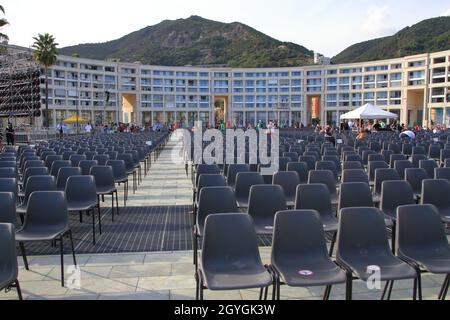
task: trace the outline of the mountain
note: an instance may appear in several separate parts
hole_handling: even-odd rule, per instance
[[[333,58],[332,62],[337,64],[388,59],[430,52],[444,51],[450,49],[450,17],[440,17],[426,20],[409,27],[407,27],[392,36],[372,40],[356,44],[351,46],[340,53]]]
[[[118,59],[122,61],[133,62],[138,61],[144,64],[172,66],[199,65],[216,65],[232,67],[283,67],[307,65],[313,63],[313,52],[297,44],[278,41],[248,26],[238,22],[224,23],[208,20],[198,16],[192,16],[186,19],[166,20],[127,35],[119,39],[103,43],[89,44],[82,44],[61,49],[59,54],[70,55],[77,54],[81,57],[97,59]]]

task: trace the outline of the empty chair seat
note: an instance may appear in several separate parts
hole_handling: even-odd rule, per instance
[[[405,177],[405,170],[409,168],[413,168],[413,164],[408,160],[396,160],[394,164],[394,168],[398,173],[401,179],[404,179]]]
[[[370,184],[374,184],[375,178],[375,171],[378,169],[385,169],[389,168],[388,164],[383,160],[381,161],[370,161],[368,164],[368,168],[369,182]]]
[[[375,170],[374,190],[374,202],[378,202],[380,201],[381,191],[383,181],[389,181],[402,180],[399,175],[397,171],[394,169],[389,168],[385,169],[379,169]]]
[[[303,162],[307,164],[308,166],[308,170],[314,170],[315,168],[316,158],[313,156],[300,156],[298,160],[298,162]]]
[[[205,288],[212,290],[234,290],[255,288],[259,288],[263,289],[269,287],[273,282],[272,276],[264,266],[259,253],[256,234],[254,230],[252,218],[248,215],[240,214],[218,214],[208,216],[205,223],[201,260],[201,266],[197,272],[196,276],[197,284],[197,293],[196,298],[203,299],[203,292]]]
[[[368,266],[377,266],[377,270],[381,270],[379,281],[390,281],[408,279],[414,279],[414,298],[416,298],[417,278],[417,274],[416,270],[393,255],[389,246],[387,232],[385,226],[384,216],[380,210],[376,208],[346,208],[340,211],[340,222],[338,238],[337,255],[337,263],[345,269],[347,273],[347,300],[351,300],[352,296],[352,281],[354,276],[364,281],[368,281],[373,273],[369,272]]]
[[[18,267],[16,247],[15,236],[15,228],[13,224],[7,223],[0,223],[0,252],[2,253],[2,257],[0,260],[0,290],[7,289],[16,288],[19,300],[22,300],[22,295],[20,285],[18,279]]]
[[[90,175],[94,177],[96,186],[97,196],[102,196],[102,199],[106,195],[111,195],[112,199],[111,214],[112,212],[112,221],[114,221],[114,206],[117,214],[119,214],[118,195],[117,189],[115,185],[113,170],[112,166],[93,166],[90,170]]]
[[[276,281],[277,288],[276,292],[279,300],[280,296],[280,285],[285,284],[291,287],[305,287],[326,286],[324,299],[328,299],[331,292],[331,286],[346,282],[346,274],[328,257],[322,222],[317,211],[311,210],[299,210],[297,211],[284,211],[278,212],[275,218],[275,225],[272,248],[271,261],[271,265],[276,274],[278,281]],[[299,266],[307,266],[308,270],[299,270]]]
[[[60,168],[65,167],[70,167],[72,164],[70,160],[57,160],[53,162],[53,163],[50,170],[50,174],[55,177],[57,177],[58,173]]]
[[[12,168],[0,168],[0,178],[17,178],[17,172],[15,167],[10,167]]]
[[[78,167],[80,162],[86,160],[86,156],[85,155],[75,154],[76,155],[71,155],[69,159],[72,163],[73,168],[74,167]]]
[[[392,154],[393,156],[393,152],[390,150],[382,150],[381,153],[384,158],[386,162],[386,163],[390,164],[390,159]]]
[[[281,186],[285,196],[287,203],[288,207],[292,207],[295,205],[295,201],[297,186],[301,183],[297,171],[288,171],[286,172],[279,172],[273,175],[273,185],[277,185]]]
[[[434,177],[434,169],[438,167],[438,166],[435,160],[421,160],[419,163],[419,168],[425,169],[425,170],[427,173],[429,179],[433,179]]]
[[[82,160],[84,161],[80,161],[79,165],[80,169],[81,167],[82,175],[89,175],[90,173],[91,168],[98,165],[97,161],[93,160]]]
[[[341,181],[342,183],[357,182],[363,182],[369,184],[369,179],[367,174],[364,170],[360,169],[353,169],[349,170],[344,170],[342,174]]]
[[[108,161],[110,160],[109,156],[104,154],[100,154],[102,155],[95,155],[93,158],[94,161],[98,161],[97,162],[99,166],[105,166],[107,162]]]
[[[264,184],[263,178],[259,173],[255,172],[239,172],[236,177],[235,192],[237,203],[239,208],[247,208],[249,203],[249,198],[250,190],[253,185],[260,185]]]
[[[450,168],[435,168],[435,174],[434,178],[437,179],[445,179],[449,181],[450,183]]]
[[[359,169],[363,169],[362,163],[358,161],[345,161],[343,164],[343,165],[342,169],[345,170]]]
[[[253,185],[250,190],[248,208],[247,212],[253,219],[256,233],[263,235],[271,235],[273,231],[273,226],[275,215],[278,211],[282,211],[286,210],[286,200],[283,189],[278,185]]]
[[[413,165],[415,168],[419,168],[420,162],[420,161],[428,159],[426,155],[420,154],[419,155],[415,155],[411,157],[411,161]]]
[[[362,182],[353,182],[351,183],[342,183],[341,186],[339,196],[339,200],[338,213],[342,208],[361,207],[373,207],[374,205],[370,188],[368,183]]]
[[[287,157],[280,157],[279,160],[279,167],[278,171],[286,171],[287,165],[288,163],[292,161],[291,158]]]
[[[286,157],[292,159],[288,162],[293,162],[298,160],[299,154],[295,152],[284,152],[283,155],[283,157]]]
[[[430,159],[439,160],[440,158],[441,146],[438,144],[434,144],[429,146],[428,155],[428,156]]]
[[[218,166],[214,164],[212,165],[203,164],[199,164],[196,168],[195,173],[195,178],[194,185],[195,187],[198,183],[199,177],[203,174],[220,174],[220,170]]]
[[[424,147],[418,146],[414,147],[413,148],[412,155],[423,154],[423,155],[427,155],[427,153]]]
[[[82,175],[81,170],[81,168],[77,167],[63,167],[58,170],[57,180],[56,178],[57,191],[65,191],[67,179],[71,176],[75,176]]]
[[[330,192],[331,201],[333,205],[339,204],[338,203],[338,197],[336,189],[336,184],[334,176],[332,172],[328,170],[314,170],[309,172],[309,175],[308,184],[319,183],[326,184]]]
[[[237,174],[241,172],[251,172],[249,165],[245,164],[231,164],[228,166],[227,177],[227,181],[228,185],[234,188],[235,186]]]
[[[425,169],[417,168],[410,168],[405,170],[405,179],[410,185],[414,193],[415,198],[418,199],[420,198],[422,191],[422,184],[423,180],[425,180],[429,178],[427,173]]]
[[[389,163],[391,168],[394,168],[395,162],[398,161],[403,161],[407,160],[405,155],[399,154],[392,154],[390,158],[390,162]]]
[[[63,160],[62,155],[50,155],[45,158],[45,166],[50,169],[54,161],[61,160]]]

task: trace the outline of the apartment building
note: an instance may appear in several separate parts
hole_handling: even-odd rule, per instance
[[[338,125],[340,115],[368,103],[372,103],[398,115],[402,123],[413,125],[417,123],[427,125],[434,123],[450,125],[450,50],[431,54],[424,54],[388,60],[338,65],[320,65],[292,68],[273,68],[255,69],[233,68],[169,67],[86,59],[60,55],[57,62],[49,71],[49,104],[51,125],[55,125],[64,119],[79,112],[81,116],[93,122],[120,122],[144,124],[178,122],[181,126],[190,127],[198,120],[213,125],[222,121],[227,122],[232,126],[242,126],[275,120],[281,125],[288,126],[298,123],[306,126],[317,122]],[[41,97],[45,97],[43,84]]]

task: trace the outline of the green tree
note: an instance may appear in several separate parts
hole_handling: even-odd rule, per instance
[[[32,46],[33,50],[33,55],[34,59],[40,63],[44,67],[45,77],[45,120],[44,125],[47,129],[49,126],[48,99],[48,69],[53,65],[54,65],[57,59],[57,44],[54,37],[47,33],[43,34],[38,34],[38,36],[33,38],[35,41]]]
[[[9,24],[7,20],[5,18],[1,18],[0,21],[0,29],[5,26]],[[8,41],[9,39],[9,38],[6,34],[0,33],[0,41]],[[5,13],[4,6],[0,5],[0,10],[4,15]]]

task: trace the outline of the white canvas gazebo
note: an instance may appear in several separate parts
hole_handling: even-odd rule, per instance
[[[348,113],[341,115],[340,120],[354,120],[375,119],[397,119],[399,115],[392,113],[388,112],[378,107],[371,104],[367,104],[359,108]]]

